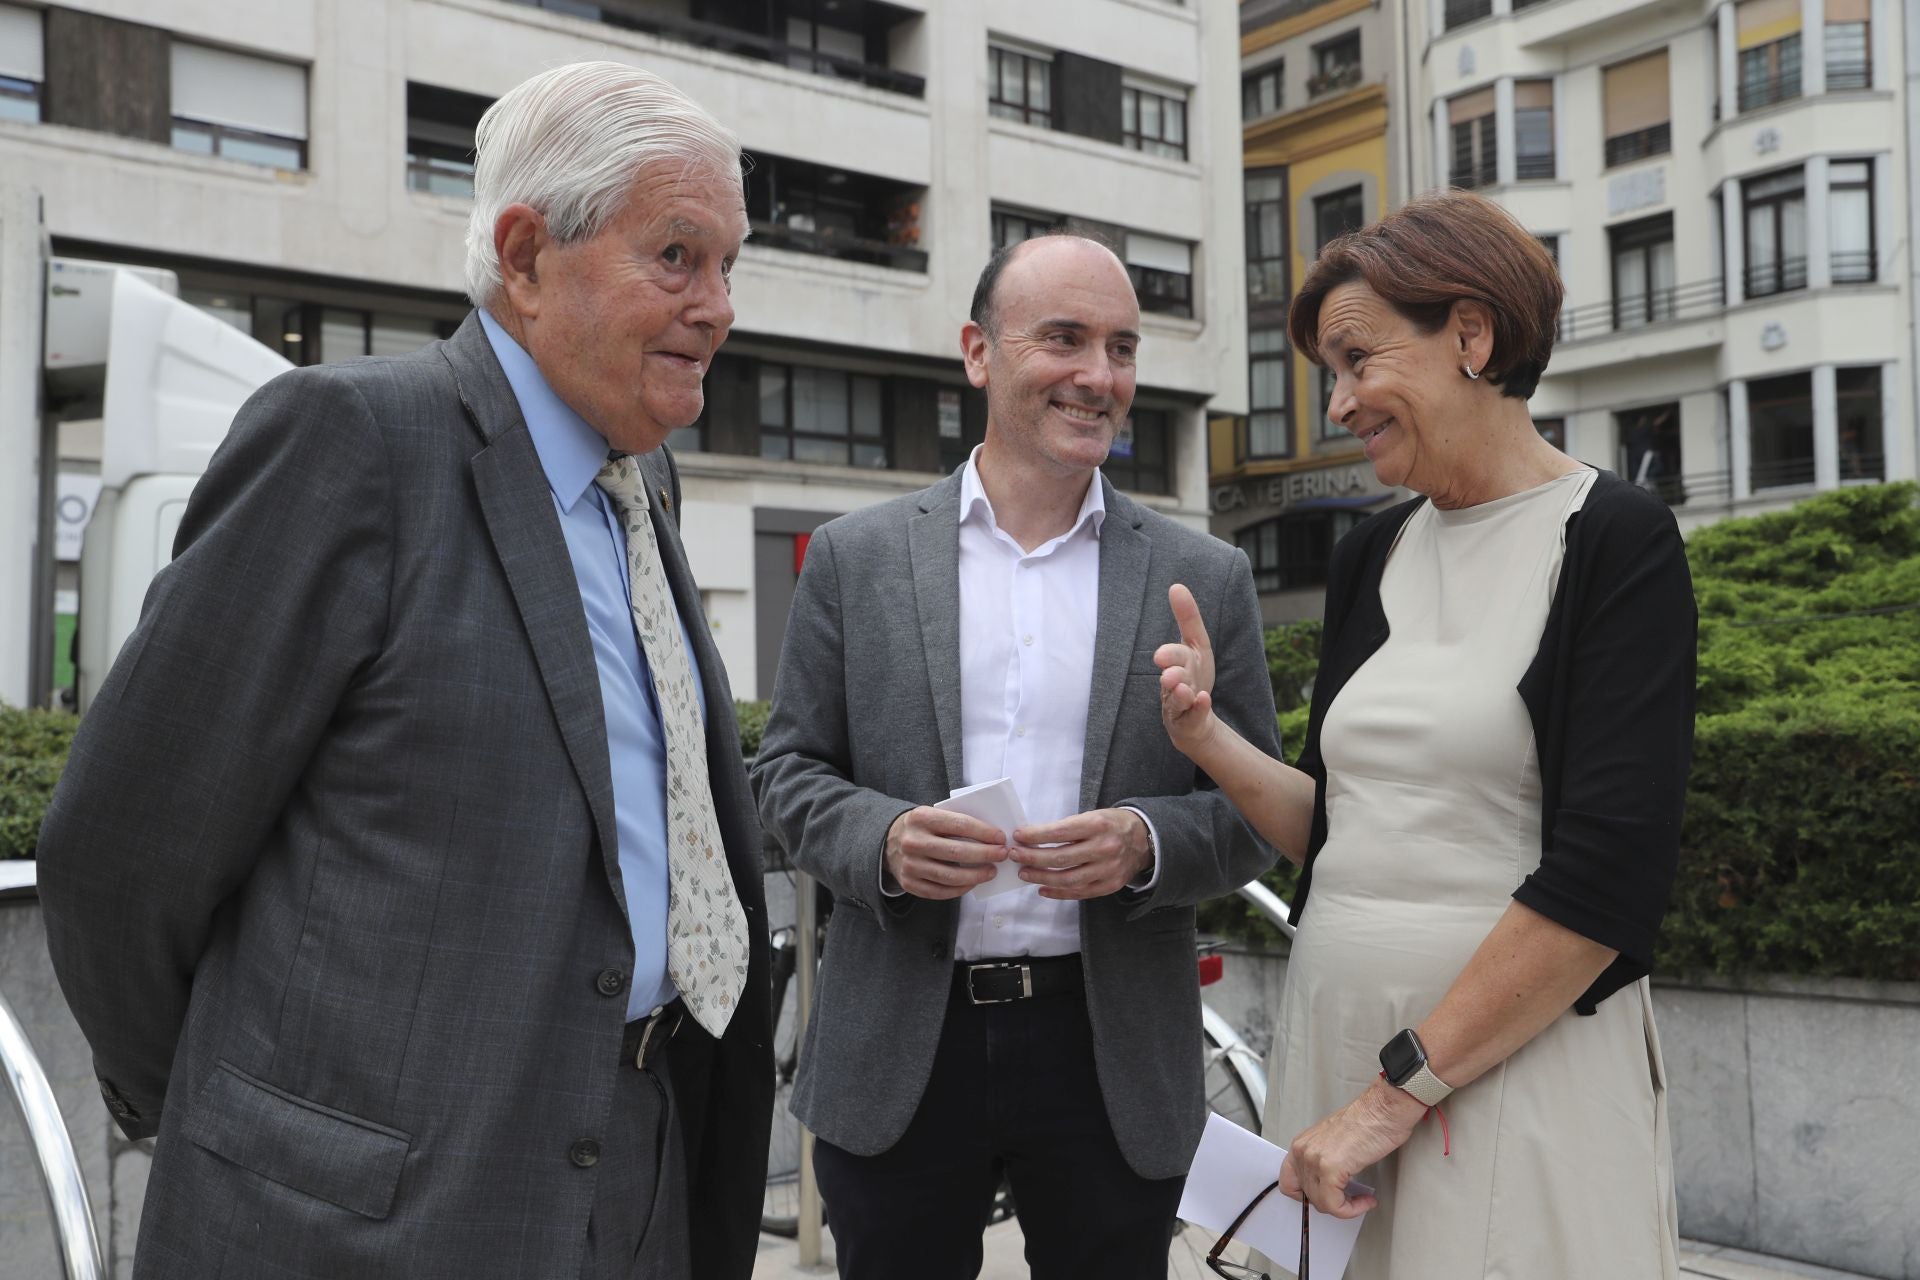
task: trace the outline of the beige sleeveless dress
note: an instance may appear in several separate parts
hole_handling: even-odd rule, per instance
[[[1563,555],[1565,519],[1583,503],[1596,473],[1584,468],[1536,488],[1454,512],[1423,505],[1404,524],[1380,586],[1391,637],[1338,694],[1322,727],[1329,836],[1316,861],[1309,905],[1295,943],[1275,1034],[1265,1134],[1280,1145],[1355,1098],[1378,1074],[1378,1048],[1402,1027],[1417,1026],[1437,1004],[1541,858],[1541,789],[1531,725],[1516,686],[1538,647]],[[1438,1119],[1423,1122],[1403,1149],[1360,1174],[1381,1197],[1361,1232],[1347,1280],[1673,1280],[1677,1275],[1677,1227],[1662,1063],[1645,979],[1605,999],[1591,1018],[1568,1012],[1509,1059],[1447,1100],[1453,1154],[1445,1157]]]

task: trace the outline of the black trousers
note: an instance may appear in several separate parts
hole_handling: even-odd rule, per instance
[[[682,1100],[668,1071],[671,1054],[697,1052],[689,1041],[674,1040],[643,1070],[629,1056],[622,1056],[605,1140],[600,1143],[581,1280],[691,1280],[689,1205]]]
[[[1171,1233],[1184,1179],[1146,1180],[1131,1171],[1113,1137],[1095,1071],[1085,997],[1075,993],[979,1007],[958,999],[950,1002],[932,1073],[913,1121],[897,1145],[874,1157],[859,1157],[820,1140],[815,1147],[815,1165],[842,1280],[974,1280],[982,1266],[982,1235],[1003,1172],[1011,1184],[1033,1280],[1165,1280]]]

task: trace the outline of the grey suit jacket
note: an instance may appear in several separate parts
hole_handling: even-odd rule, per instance
[[[140,622],[81,727],[38,845],[49,948],[65,994],[94,1051],[103,1094],[129,1136],[159,1135],[135,1263],[139,1277],[447,1278],[569,1276],[579,1269],[597,1174],[569,1160],[574,1143],[608,1131],[627,993],[602,991],[602,973],[632,973],[599,683],[585,617],[550,491],[512,392],[474,316],[451,339],[406,357],[300,369],[272,381],[247,403],[193,495],[171,564],[152,585]],[[747,1277],[755,1247],[770,1105],[766,951],[758,840],[727,683],[671,516],[652,504],[663,557],[706,686],[709,765],[722,834],[754,942],[748,997],[718,1045],[689,1023],[681,1032],[705,1067],[685,1090],[697,1275]],[[641,460],[654,488],[678,496],[670,457]]]
[[[825,883],[837,898],[793,1101],[794,1112],[820,1137],[857,1155],[884,1152],[905,1133],[929,1077],[952,979],[957,903],[879,896],[883,842],[892,821],[910,807],[937,802],[963,784],[958,613],[958,473],[926,491],[838,518],[815,532],[797,589],[754,783],[764,823],[797,865]],[[1169,584],[1184,581],[1194,592],[1217,648],[1217,712],[1258,747],[1277,755],[1275,716],[1250,568],[1241,552],[1136,505],[1101,479],[1107,512],[1100,536],[1099,601],[1080,802],[1082,810],[1127,805],[1147,813],[1159,837],[1158,881],[1150,895],[1127,893],[1082,903],[1081,940],[1100,1089],[1120,1148],[1137,1173],[1153,1179],[1185,1173],[1204,1124],[1200,1018],[1194,944],[1194,904],[1230,892],[1271,866],[1276,854],[1170,742],[1161,724],[1155,649],[1178,636],[1166,598]]]

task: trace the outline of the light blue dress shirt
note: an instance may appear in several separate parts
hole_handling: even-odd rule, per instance
[[[556,395],[530,356],[484,311],[480,320],[517,400],[549,484],[576,577],[599,675],[614,798],[618,860],[635,951],[627,1009],[628,1021],[645,1015],[678,995],[667,973],[668,895],[666,795],[667,761],[663,729],[651,676],[632,621],[625,535],[611,500],[593,481],[610,454],[606,440]],[[704,715],[704,687],[683,618],[680,630]]]

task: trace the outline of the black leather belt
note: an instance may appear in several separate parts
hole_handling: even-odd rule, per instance
[[[621,1053],[621,1063],[631,1062],[637,1069],[645,1069],[655,1064],[664,1048],[680,1028],[686,1016],[685,1004],[678,998],[647,1016],[626,1024]]]
[[[1004,1003],[1038,997],[1084,993],[1083,971],[1080,955],[1073,954],[1056,957],[1020,957],[959,963],[955,966],[952,999],[978,1005]]]

